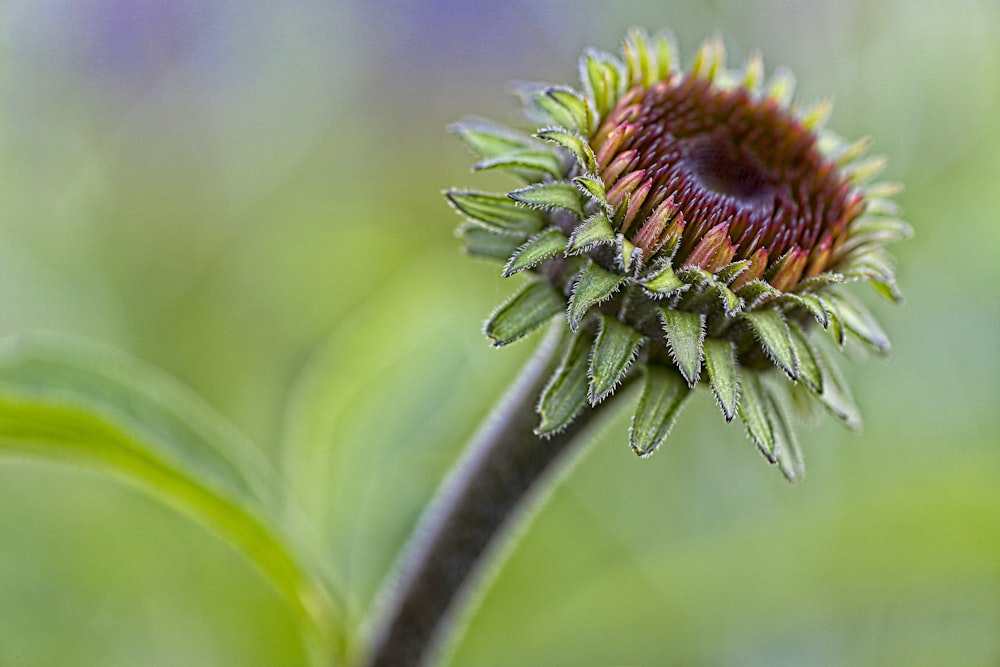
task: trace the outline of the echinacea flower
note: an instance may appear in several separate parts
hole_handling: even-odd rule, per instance
[[[740,70],[727,69],[721,40],[705,41],[688,71],[680,68],[672,38],[632,30],[625,40],[622,58],[589,50],[581,60],[582,91],[563,86],[529,85],[519,88],[533,131],[523,132],[481,120],[464,121],[453,128],[480,158],[475,170],[501,169],[527,183],[506,194],[452,190],[447,199],[468,221],[460,228],[468,253],[504,262],[503,276],[527,275],[519,290],[490,316],[484,331],[497,347],[520,339],[561,313],[565,320],[562,358],[540,398],[538,436],[562,431],[580,412],[603,401],[626,379],[644,376],[644,386],[632,419],[631,446],[642,457],[662,445],[687,397],[698,385],[709,385],[727,422],[739,416],[756,447],[792,481],[802,475],[802,459],[788,415],[820,404],[853,429],[860,425],[858,411],[828,349],[855,338],[881,355],[890,352],[888,338],[869,312],[845,288],[849,282],[867,282],[890,301],[902,300],[884,244],[911,235],[891,199],[898,187],[873,181],[886,164],[882,158],[866,157],[869,141],[848,142],[823,127],[832,107],[826,101],[805,109],[792,100],[792,75],[780,69],[765,82],[761,58],[753,55]]]

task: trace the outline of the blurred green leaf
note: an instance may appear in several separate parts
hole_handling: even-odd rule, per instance
[[[251,444],[189,391],[158,371],[112,351],[68,338],[44,334],[31,334],[5,340],[0,348],[0,454],[36,457],[101,469],[134,483],[154,497],[175,506],[214,531],[252,561],[285,598],[300,620],[317,663],[330,663],[344,641],[331,594],[276,524],[278,482]]]

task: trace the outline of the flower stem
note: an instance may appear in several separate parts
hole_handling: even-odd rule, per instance
[[[534,406],[551,370],[559,336],[555,330],[543,342],[497,408],[467,448],[421,522],[405,552],[396,586],[389,592],[383,612],[383,623],[377,629],[366,667],[416,667],[428,664],[445,638],[445,634],[483,569],[483,562],[496,551],[505,533],[523,516],[564,454],[583,439],[577,437],[601,410],[601,406],[585,409],[567,429],[546,440],[539,439],[533,431],[538,419]]]

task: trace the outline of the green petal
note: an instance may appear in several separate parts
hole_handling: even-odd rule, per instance
[[[591,354],[589,399],[592,404],[597,404],[609,395],[623,378],[637,355],[639,349],[645,339],[641,333],[611,317],[601,315],[599,332]]]
[[[540,212],[519,205],[506,196],[472,191],[450,191],[445,194],[450,204],[474,223],[499,233],[520,234],[530,234],[539,231],[543,225],[543,218]]]
[[[689,385],[693,386],[697,382],[699,377],[703,353],[703,345],[705,334],[705,316],[701,314],[673,310],[666,308],[660,308],[660,314],[669,350],[674,361]]]
[[[559,366],[551,377],[541,396],[538,409],[541,420],[539,425],[535,430],[536,435],[547,437],[555,434],[566,428],[572,421],[588,404],[588,356],[592,343],[592,336],[587,332],[582,330],[571,334],[565,353]]]
[[[574,283],[569,306],[568,317],[571,328],[575,329],[582,318],[591,307],[611,297],[629,278],[608,271],[602,268],[594,262],[589,262],[580,274]]]
[[[533,185],[511,192],[508,196],[515,201],[522,203],[532,208],[545,210],[554,209],[562,209],[567,210],[582,218],[583,216],[579,192],[572,184],[563,182],[556,182]]]
[[[770,359],[777,365],[792,379],[798,379],[798,369],[796,356],[787,324],[783,316],[775,310],[769,308],[743,313],[742,317],[748,321],[763,349]]]
[[[484,332],[492,340],[495,347],[506,345],[525,336],[541,326],[553,316],[563,310],[565,302],[563,298],[546,280],[536,280],[527,283],[511,298],[500,306],[491,316],[485,325]]]
[[[742,380],[742,394],[739,401],[738,412],[741,420],[744,424],[748,436],[766,458],[772,463],[776,463],[775,444],[775,436],[770,413],[769,399],[756,373],[747,373]]]
[[[525,244],[519,247],[510,259],[503,273],[504,277],[509,277],[521,271],[536,266],[542,262],[555,256],[565,250],[567,239],[559,230],[551,227],[530,238]]]
[[[684,382],[672,369],[648,365],[645,386],[634,414],[630,431],[630,443],[633,450],[641,457],[649,456],[665,442],[679,413],[691,391]]]
[[[737,413],[737,407],[739,400],[739,368],[732,342],[726,340],[711,338],[707,338],[704,342],[705,365],[711,385],[719,406],[727,422],[731,421]]]

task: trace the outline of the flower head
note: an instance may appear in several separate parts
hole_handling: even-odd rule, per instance
[[[663,443],[688,395],[700,384],[709,384],[727,422],[739,415],[752,442],[792,480],[802,475],[801,457],[788,414],[820,403],[853,429],[860,425],[859,414],[818,330],[829,332],[836,347],[854,338],[881,354],[889,353],[889,341],[870,313],[844,289],[846,282],[865,281],[893,302],[902,300],[883,244],[911,235],[891,199],[897,187],[871,181],[884,168],[884,159],[865,156],[869,141],[848,142],[823,127],[832,107],[826,101],[805,109],[792,101],[793,78],[780,69],[765,83],[761,58],[754,56],[740,70],[726,70],[721,40],[705,41],[688,71],[680,68],[671,37],[630,31],[621,58],[587,51],[580,62],[584,90],[531,84],[520,89],[527,115],[537,126],[530,134],[475,119],[453,128],[480,157],[476,170],[503,169],[528,183],[504,195],[465,191],[448,191],[449,202],[468,219],[460,230],[470,254],[505,261],[504,276],[525,273],[530,279],[487,320],[486,333],[498,347],[519,339],[562,312],[566,321],[562,360],[539,400],[540,436],[560,431],[581,411],[606,399],[623,380],[643,375],[646,383],[632,420],[631,445],[639,455],[649,455]]]

